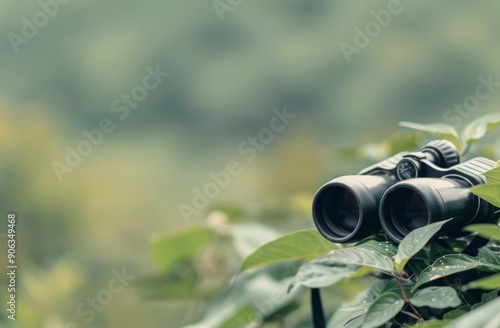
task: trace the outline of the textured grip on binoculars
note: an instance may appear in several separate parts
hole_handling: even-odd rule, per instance
[[[482,175],[495,167],[495,161],[490,160],[482,157],[477,157],[463,163],[456,169],[466,174],[471,175],[477,176]]]

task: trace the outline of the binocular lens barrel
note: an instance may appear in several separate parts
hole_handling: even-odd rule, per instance
[[[425,178],[411,179],[396,183],[395,179],[385,175],[354,175],[340,177],[329,182],[319,189],[314,199],[313,206],[313,213],[314,221],[319,232],[328,240],[338,243],[355,242],[375,233],[383,228],[386,234],[393,240],[399,243],[413,230],[435,222],[453,218],[453,224],[462,225],[474,219],[479,211],[479,199],[470,192],[470,183],[461,179],[439,178]]]
[[[327,239],[333,242],[340,243],[357,241],[374,233],[381,229],[380,223],[378,218],[379,204],[381,198],[385,191],[396,182],[393,177],[382,175],[375,175],[367,176],[353,175],[351,176],[343,176],[333,180],[324,185],[316,194],[313,203],[313,213],[314,221],[319,232]]]
[[[358,202],[355,195],[349,190],[339,186],[333,186],[324,191],[325,201],[322,208],[323,212],[322,214],[326,219],[325,223],[331,231],[340,236],[349,234],[356,228],[359,218],[360,211]]]
[[[380,203],[380,218],[383,229],[392,240],[400,242],[413,230],[435,222],[453,218],[453,224],[464,224],[474,218],[478,212],[479,200],[469,190],[470,184],[463,180],[456,179],[418,178],[397,183],[387,190]]]
[[[364,169],[356,175],[338,177],[322,186],[315,195],[313,203],[313,218],[318,231],[328,240],[337,243],[355,242],[381,231],[382,227],[388,237],[398,243],[414,230],[435,222],[452,219],[443,226],[441,231],[450,237],[463,236],[462,226],[472,222],[477,223],[491,222],[499,216],[498,208],[472,194],[469,188],[486,182],[484,174],[495,167],[494,161],[479,156],[460,164],[460,153],[451,142],[444,140],[436,140],[428,143],[418,152],[401,152]]]

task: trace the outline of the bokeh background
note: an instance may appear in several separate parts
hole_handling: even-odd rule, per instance
[[[179,327],[199,319],[189,300],[145,301],[140,289],[132,286],[116,296],[88,326],[74,309],[89,297],[94,297],[112,278],[111,270],[125,269],[139,278],[157,273],[151,257],[150,240],[153,233],[177,230],[204,220],[212,209],[238,209],[238,221],[261,221],[283,232],[314,226],[307,211],[313,192],[326,180],[338,174],[353,173],[385,154],[383,141],[405,131],[396,124],[402,120],[424,123],[442,122],[444,113],[473,93],[480,77],[492,74],[495,81],[500,81],[500,36],[499,3],[488,1],[421,2],[401,1],[402,11],[348,63],[339,45],[344,42],[354,45],[355,27],[364,28],[366,23],[374,19],[370,12],[387,8],[388,1],[340,2],[321,0],[243,0],[220,18],[212,1],[79,1],[73,0],[60,6],[59,10],[16,54],[8,37],[10,32],[21,35],[24,17],[31,19],[41,9],[37,2],[0,1],[0,201],[3,218],[11,211],[18,213],[18,316],[15,324],[0,314],[0,326],[58,328],[74,321],[78,327]],[[194,188],[201,188],[210,181],[209,172],[223,170],[228,161],[243,159],[237,150],[239,144],[269,125],[273,108],[286,108],[298,117],[233,178],[205,210],[185,221],[179,211],[179,203],[191,204]],[[64,162],[67,146],[74,148],[83,138],[82,129],[94,129],[105,116],[111,118],[117,127],[60,183],[52,168],[53,161]],[[112,102],[141,82],[147,67],[159,66],[171,74],[121,121],[111,109]],[[500,94],[497,90],[463,121],[499,110]],[[0,265],[5,266],[5,233],[1,237]],[[3,302],[7,293],[3,286],[0,291]],[[498,146],[491,150],[499,159]],[[498,134],[489,138],[494,146]],[[0,231],[7,231],[5,219]],[[1,287],[7,282],[2,274]]]

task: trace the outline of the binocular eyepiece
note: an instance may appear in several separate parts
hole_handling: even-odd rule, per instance
[[[448,219],[453,219],[443,226],[442,232],[455,237],[462,235],[461,227],[471,222],[478,223],[491,221],[494,216],[494,207],[485,201],[478,198],[469,191],[472,186],[486,182],[482,174],[494,167],[495,162],[485,158],[478,157],[460,164],[460,157],[456,148],[450,141],[436,140],[427,144],[418,152],[402,152],[363,170],[356,175],[342,176],[332,180],[321,187],[315,195],[313,203],[313,216],[316,227],[325,238],[336,243],[345,243],[358,241],[383,229],[389,238],[398,243],[411,231],[431,223]]]

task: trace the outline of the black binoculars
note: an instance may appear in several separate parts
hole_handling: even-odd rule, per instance
[[[434,222],[450,219],[442,228],[440,233],[455,237],[463,235],[462,228],[465,224],[490,222],[494,219],[496,208],[487,202],[473,195],[470,190],[472,186],[485,183],[484,173],[496,166],[494,161],[481,157],[477,157],[460,164],[460,156],[457,149],[450,141],[436,140],[427,144],[418,152],[402,152],[363,170],[356,175],[342,176],[328,182],[319,189],[314,198],[313,205],[313,216],[316,227],[326,239],[336,243],[346,243],[358,241],[378,232],[383,229],[389,238],[398,243],[413,230]]]

